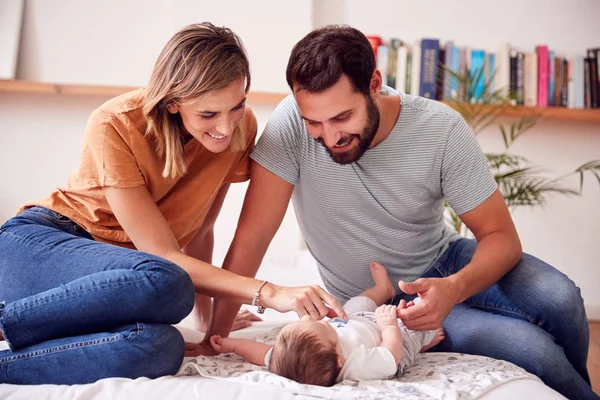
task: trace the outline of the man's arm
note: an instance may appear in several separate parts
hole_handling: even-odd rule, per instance
[[[288,206],[294,186],[255,162],[251,160],[251,179],[248,187],[236,233],[223,264],[223,269],[245,276],[254,277],[260,265],[270,243],[282,221]],[[241,304],[223,299],[214,300],[212,315],[207,336],[214,335],[228,336],[233,322]]]
[[[246,360],[256,365],[265,366],[265,357],[267,353],[273,346],[256,341],[243,339],[223,338],[217,335],[215,335],[210,337],[210,344],[217,353],[234,353],[242,357]]]
[[[399,311],[400,316],[407,327],[414,330],[422,330],[437,329],[454,306],[472,296],[490,287],[514,267],[521,258],[522,250],[520,241],[508,209],[501,192],[497,189],[495,193],[474,209],[461,215],[460,218],[473,233],[478,242],[476,250],[470,263],[457,273],[445,278],[421,278],[414,282],[400,282],[399,286],[402,291],[411,294],[418,293],[423,301],[412,307]]]

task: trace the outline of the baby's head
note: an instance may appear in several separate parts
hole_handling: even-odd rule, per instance
[[[337,334],[331,325],[325,321],[317,321],[303,320],[289,324],[282,329],[275,342],[269,366],[270,371],[300,383],[324,386],[332,386],[336,381],[343,363],[339,341]]]

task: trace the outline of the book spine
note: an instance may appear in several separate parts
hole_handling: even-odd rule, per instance
[[[435,39],[423,39],[421,42],[421,56],[420,77],[419,96],[431,99],[437,99],[437,76],[439,57],[439,40]]]
[[[472,50],[471,54],[470,75],[472,83],[475,89],[473,94],[474,96],[474,100],[477,102],[481,101],[483,98],[485,82],[485,52],[482,50]]]
[[[568,84],[569,68],[568,61],[567,59],[563,59],[563,67],[562,65],[563,71],[562,75],[561,98],[561,106],[563,107],[567,107],[568,105]]]
[[[401,43],[399,39],[393,38],[389,40],[387,75],[387,83],[389,87],[395,88],[397,84],[396,75],[397,77],[397,52],[399,47]]]
[[[550,51],[548,59],[548,78],[549,82],[548,85],[548,106],[555,106],[554,100],[555,82],[555,62],[554,64],[555,55],[554,51]]]
[[[537,46],[536,50],[538,59],[538,101],[537,103],[538,107],[548,107],[548,64],[549,60],[548,53],[548,47],[544,45],[540,45],[542,46]]]
[[[407,80],[407,46],[400,46],[397,51],[397,60],[396,64],[397,68],[396,75],[396,90],[400,92],[407,92],[407,85],[406,87]]]
[[[538,70],[537,53],[525,53],[524,70],[524,105],[533,107],[537,106],[537,102],[538,90],[537,86],[538,80]]]
[[[421,55],[421,43],[418,41],[413,44],[412,60],[411,77],[411,94],[418,96],[419,94],[420,87]]]
[[[590,79],[590,75],[589,71],[590,67],[590,59],[585,57],[584,62],[584,87],[585,105],[584,103],[585,108],[590,108],[591,106],[591,96]]]
[[[598,62],[596,52],[593,50],[588,50],[587,54],[589,61],[590,65],[589,69],[590,91],[590,108],[598,108],[599,103],[598,84]]]
[[[452,41],[448,41],[445,45],[445,58],[443,64],[445,68],[443,71],[443,90],[442,99],[446,100],[451,99],[451,90],[452,76],[448,70],[452,70],[454,51],[454,46]]]
[[[517,64],[517,79],[516,83],[517,91],[517,105],[524,105],[524,82],[525,54],[519,51],[517,54],[516,66]]]
[[[383,85],[388,85],[388,72],[389,54],[389,50],[388,46],[384,45],[379,45],[377,52],[377,69],[380,71]]]
[[[580,109],[585,107],[585,96],[584,92],[585,86],[584,75],[584,56],[575,56],[573,62],[574,69],[573,73],[574,81],[574,97],[575,95],[574,104],[575,108]]]

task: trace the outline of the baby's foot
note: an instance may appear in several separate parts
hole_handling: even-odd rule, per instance
[[[444,332],[442,328],[439,328],[430,343],[422,348],[421,351],[422,352],[426,351],[438,344],[445,338]]]
[[[390,280],[387,273],[385,267],[375,261],[370,264],[370,270],[373,278],[375,282],[375,289],[382,292],[386,299],[392,298],[396,295],[395,286]]]

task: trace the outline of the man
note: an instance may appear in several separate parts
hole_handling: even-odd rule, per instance
[[[409,301],[418,294],[422,302],[403,311],[401,317],[409,329],[425,330],[443,327],[448,336],[435,350],[478,354],[508,360],[541,377],[545,383],[570,398],[598,398],[591,390],[586,365],[589,335],[582,298],[576,285],[556,269],[521,251],[520,241],[505,203],[474,135],[459,114],[441,103],[392,91],[383,86],[367,37],[353,28],[332,26],[312,31],[293,48],[287,70],[287,80],[293,94],[279,103],[253,153],[252,177],[236,235],[223,267],[244,275],[254,275],[282,219],[291,197],[306,244],[318,262],[319,271],[327,288],[341,303],[372,285],[368,264],[374,260],[386,266],[391,279],[399,281],[401,292],[393,301]],[[216,300],[209,334],[227,335],[239,305]],[[445,199],[475,236],[476,240],[461,239],[443,221]],[[306,313],[318,315],[318,310],[307,308]]]

